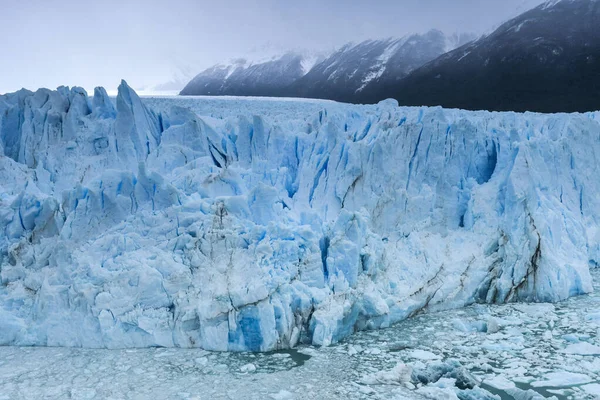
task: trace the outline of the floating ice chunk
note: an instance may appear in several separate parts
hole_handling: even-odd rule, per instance
[[[588,383],[594,380],[587,375],[578,373],[574,373],[565,371],[559,372],[552,372],[544,375],[544,380],[540,380],[531,382],[531,386],[535,388],[540,387],[560,387],[578,385]]]
[[[362,378],[360,382],[368,385],[387,384],[402,384],[411,382],[412,376],[412,367],[408,365],[402,363],[398,363],[394,368],[388,371],[380,371],[366,376]]]
[[[562,338],[568,342],[576,343],[579,342],[579,336],[574,334],[567,334],[562,336]]]
[[[271,394],[270,397],[274,400],[285,400],[292,399],[294,398],[294,394],[286,390],[282,390],[275,394]]]
[[[566,347],[562,352],[570,354],[587,355],[600,355],[600,346],[593,345],[587,342],[580,342],[578,343],[572,344]]]
[[[208,362],[208,358],[206,357],[199,357],[194,360],[196,364],[203,366],[207,364]]]
[[[456,386],[460,389],[471,389],[477,386],[478,382],[457,360],[449,360],[448,361],[435,363],[428,365],[423,368],[415,366],[412,375],[412,382],[416,384],[422,384],[427,385],[438,381],[443,378],[450,378],[454,380]]]
[[[501,390],[507,390],[512,389],[516,387],[515,383],[501,376],[495,376],[492,378],[487,378],[482,382],[494,388]]]
[[[544,400],[548,399],[537,392],[531,389],[527,390],[523,390],[516,388],[512,389],[506,389],[506,393],[514,399],[517,400]],[[548,400],[559,400],[555,396],[551,396]]]
[[[500,325],[497,319],[491,317],[487,319],[486,328],[486,332],[491,334],[496,333],[500,330]]]
[[[365,394],[369,395],[375,393],[375,390],[367,386],[360,385],[358,388],[359,392]]]
[[[243,373],[247,373],[256,371],[256,369],[257,369],[255,365],[251,363],[244,365],[241,368],[240,366],[240,371]]]
[[[596,383],[591,383],[593,384],[589,384],[581,386],[581,390],[582,388],[587,394],[600,398],[600,384]]]
[[[597,313],[591,313],[586,316],[586,318],[588,321],[592,321],[600,325],[600,313],[596,312]]]
[[[459,399],[454,388],[441,388],[433,386],[425,386],[416,390],[417,393],[429,399],[446,400],[459,400]]]
[[[438,360],[442,358],[441,356],[433,353],[429,351],[419,349],[415,349],[410,351],[406,353],[407,356],[411,358],[425,361]]]
[[[453,327],[458,330],[466,333],[475,332],[497,333],[500,329],[500,326],[498,322],[495,318],[490,317],[485,321],[471,321],[460,319],[455,319],[452,323]]]
[[[355,346],[351,345],[349,345],[347,350],[348,354],[348,355],[353,356],[359,353],[359,352]]]

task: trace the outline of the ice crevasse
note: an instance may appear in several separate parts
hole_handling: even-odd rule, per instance
[[[185,104],[211,105],[211,99],[144,101],[123,81],[115,102],[99,87],[91,98],[80,88],[18,92],[0,96],[0,344],[122,348],[155,346],[200,347],[211,350],[262,351],[292,347],[302,342],[328,346],[357,330],[383,328],[423,311],[455,308],[476,302],[555,301],[592,291],[590,271],[599,259],[600,165],[600,126],[597,113],[556,115],[472,112],[434,108],[401,108],[391,100],[367,107],[324,102],[319,112],[295,112],[290,102],[247,100],[264,112],[239,106],[237,114],[218,118],[197,113]]]

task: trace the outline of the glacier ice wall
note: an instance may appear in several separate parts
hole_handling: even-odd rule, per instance
[[[24,91],[0,97],[0,344],[123,348],[151,346],[200,347],[213,350],[264,351],[294,346],[300,342],[326,346],[360,329],[382,328],[422,311],[454,308],[475,302],[556,301],[593,290],[588,269],[600,260],[598,241],[600,130],[597,114],[552,115],[472,112],[434,108],[400,108],[390,100],[374,106],[354,106],[329,102],[229,101],[226,116],[200,116],[195,107],[218,110],[216,99],[141,99],[123,81],[114,104],[101,87],[89,98],[82,88]]]

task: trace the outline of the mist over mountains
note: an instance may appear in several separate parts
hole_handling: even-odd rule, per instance
[[[181,92],[182,95],[219,95],[297,97],[318,98],[349,102],[360,102],[363,93],[373,83],[380,81],[394,81],[406,76],[415,69],[445,53],[475,38],[472,34],[446,36],[442,31],[433,30],[425,34],[415,34],[400,38],[390,38],[378,40],[369,40],[356,44],[348,44],[326,56],[295,51],[286,53],[262,62],[251,62],[245,59],[239,59],[227,64],[216,65],[202,72],[189,82]]]

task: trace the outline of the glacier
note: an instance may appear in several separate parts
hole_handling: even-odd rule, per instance
[[[302,343],[325,346],[339,341],[356,331],[383,328],[422,312],[447,310],[475,303],[554,302],[593,291],[590,269],[599,263],[600,185],[596,175],[600,157],[599,113],[575,114],[496,113],[427,108],[405,108],[390,100],[365,107],[325,101],[301,101],[193,98],[141,98],[123,81],[114,100],[98,87],[90,98],[82,88],[23,90],[0,97],[0,345],[87,347],[91,348],[192,347],[223,351],[265,351],[290,348]]]

